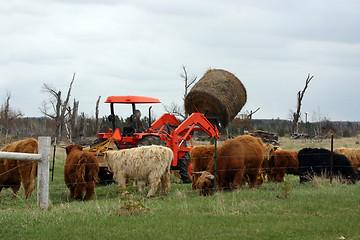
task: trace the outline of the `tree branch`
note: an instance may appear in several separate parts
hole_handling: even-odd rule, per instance
[[[305,81],[305,85],[302,91],[299,91],[297,95],[297,108],[296,112],[293,113],[293,128],[295,131],[295,127],[297,132],[298,132],[298,123],[300,116],[301,107],[304,94],[306,90],[307,89],[310,82],[313,78],[315,76],[311,76],[311,78],[309,73]]]

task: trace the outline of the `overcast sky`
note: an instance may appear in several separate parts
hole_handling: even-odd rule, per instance
[[[190,79],[196,76],[199,80],[208,69],[224,69],[236,75],[247,89],[248,99],[241,112],[255,110],[260,107],[254,118],[290,119],[290,110],[295,110],[297,92],[303,89],[308,74],[315,75],[304,96],[302,111],[309,113],[308,120],[313,121],[320,116],[332,120],[343,120],[360,121],[360,0],[278,0],[274,1],[204,0],[148,0],[14,0],[0,2],[0,103],[4,103],[7,92],[11,92],[11,107],[23,112],[25,117],[43,116],[39,109],[43,102],[49,100],[49,96],[41,91],[43,83],[49,84],[66,94],[74,71],[76,75],[72,90],[71,103],[74,98],[80,102],[79,111],[94,117],[96,99],[101,96],[100,116],[109,115],[109,105],[104,103],[108,95],[141,95],[159,98],[163,104],[168,105],[172,103],[181,104],[184,90],[182,77],[182,65],[186,66]],[[163,106],[158,104],[152,108],[158,117],[164,112]],[[126,107],[124,115],[128,115],[131,107]],[[48,102],[49,112],[53,109]]]

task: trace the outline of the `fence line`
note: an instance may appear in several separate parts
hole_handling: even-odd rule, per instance
[[[272,167],[248,168],[243,168],[246,169],[252,169],[250,170],[259,169],[263,169],[268,170],[275,169],[294,168],[300,168],[309,167],[307,166],[302,166],[304,167],[298,166],[300,167]],[[99,163],[85,163],[67,164],[63,164],[57,163],[54,165],[59,166],[71,166],[90,165],[99,165]],[[0,176],[4,175],[4,174],[13,170],[19,167],[30,163],[27,163],[22,165],[8,164],[0,164],[0,165],[15,166],[14,168],[9,170],[6,172],[0,174]],[[327,167],[331,165],[317,165],[315,166],[310,166],[313,167]],[[342,167],[350,167],[347,165],[335,165],[333,166]],[[309,156],[320,155],[326,155],[324,154],[307,154],[309,155]],[[230,157],[235,157],[233,156],[222,156],[223,158]],[[0,152],[0,160],[2,157],[2,152]],[[232,170],[240,170],[242,169],[237,169],[233,168]],[[196,159],[202,159],[202,157],[198,158],[193,158]],[[207,159],[205,156],[204,159]],[[305,153],[304,156],[307,155]],[[285,155],[283,156],[287,156],[289,155]],[[330,154],[325,154],[328,155]],[[220,171],[222,170],[217,170]]]
[[[26,165],[31,163],[32,162],[27,162],[20,165],[14,164],[2,164],[0,165],[7,166],[16,166],[12,168],[11,169],[0,174],[0,177],[18,168]],[[2,159],[1,155],[2,156],[1,152],[0,151],[0,159]],[[7,185],[3,185],[1,186],[5,186]]]
[[[287,169],[291,169],[310,168],[306,166],[303,167],[285,167],[261,168],[263,167],[257,168],[236,168],[220,170],[218,168],[217,172],[230,172],[242,170],[276,170]],[[72,182],[75,183],[80,184],[93,183],[91,182],[98,183],[105,182],[109,182],[112,180],[102,180],[100,181],[79,182]],[[311,168],[326,168],[331,166],[329,165],[319,165],[315,166],[311,166]],[[334,165],[334,167],[347,167],[351,168],[351,166],[338,165]],[[64,183],[62,184],[51,184],[48,186],[55,186],[60,185],[65,186],[66,184]],[[16,185],[1,185],[5,187],[11,187]],[[205,169],[204,171],[206,171]],[[192,171],[191,173],[193,173]],[[292,175],[294,175],[293,173]]]
[[[15,159],[33,161],[39,161],[38,186],[38,205],[40,209],[47,209],[49,201],[49,169],[50,163],[49,165],[50,155],[50,137],[39,137],[39,153],[40,154],[10,153],[0,152],[0,158]],[[256,169],[261,169],[268,170],[296,168],[297,167],[277,167],[263,168],[261,167]],[[225,171],[232,171],[243,170],[241,169],[230,169],[228,170],[217,170],[218,172]],[[329,153],[325,154],[319,153],[312,154],[303,154],[306,155],[324,155],[329,156]],[[314,168],[318,168],[322,167],[325,168],[330,166],[328,165],[324,166],[311,166]],[[46,148],[41,147],[42,141],[45,142]],[[46,166],[40,167],[42,160]],[[221,158],[233,157],[235,156],[221,156]],[[39,190],[45,192],[45,194],[39,194]],[[241,157],[248,156],[256,156],[254,155],[244,155]],[[48,138],[48,140],[46,141],[40,138]],[[67,165],[71,165],[69,164],[61,164],[62,166]],[[73,165],[83,165],[81,164],[70,164]],[[287,156],[292,154],[283,154]],[[67,185],[65,184],[56,184],[59,185]],[[11,155],[1,155],[3,154],[9,154]],[[348,166],[340,166],[343,167],[350,167]],[[89,163],[92,164],[98,164],[96,163]],[[57,186],[52,184],[51,186]],[[3,158],[2,156],[7,156]],[[254,170],[256,168],[251,168]],[[334,166],[341,167],[336,165]],[[47,180],[47,183],[44,181]],[[44,156],[44,160],[42,156]],[[21,157],[22,159],[18,159]],[[298,167],[299,169],[302,167]]]
[[[38,137],[38,154],[25,153],[9,152],[0,152],[0,159],[9,159],[29,161],[37,161],[38,163],[37,189],[37,205],[40,210],[48,209],[49,205],[49,165],[50,155],[51,137]]]

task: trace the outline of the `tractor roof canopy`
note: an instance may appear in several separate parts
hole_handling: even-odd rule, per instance
[[[105,103],[160,103],[160,100],[156,98],[141,96],[109,96],[106,101]]]

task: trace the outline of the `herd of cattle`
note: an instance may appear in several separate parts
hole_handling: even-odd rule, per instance
[[[190,152],[191,159],[194,171],[192,189],[199,189],[201,195],[208,195],[212,194],[215,188],[218,190],[229,189],[236,189],[247,183],[251,189],[255,185],[260,185],[266,181],[284,182],[285,174],[299,175],[301,184],[310,180],[316,175],[329,177],[331,170],[331,158],[333,163],[332,166],[334,176],[338,176],[344,181],[348,181],[353,183],[360,178],[359,170],[360,166],[360,149],[341,148],[335,149],[333,153],[327,149],[311,148],[305,148],[298,151],[284,150],[276,147],[270,144],[262,144],[259,139],[248,135],[243,135],[227,141],[217,148],[216,187],[214,185],[215,173],[214,146],[203,145],[194,147]]]
[[[334,176],[340,176],[342,180],[353,183],[360,178],[359,170],[360,164],[360,149],[338,148],[333,153],[327,149],[309,148],[302,149],[298,152],[277,148],[270,144],[264,144],[261,139],[248,135],[242,135],[233,139],[229,139],[215,149],[215,145],[203,145],[193,147],[190,152],[191,161],[193,166],[192,185],[192,190],[199,190],[200,195],[211,195],[216,190],[235,190],[247,184],[250,188],[268,181],[283,182],[286,174],[299,175],[300,184],[310,180],[316,175],[330,176],[331,168]],[[124,189],[129,178],[133,180],[141,193],[147,184],[150,189],[146,197],[152,197],[159,188],[161,194],[168,193],[170,189],[170,167],[173,157],[173,153],[168,147],[153,145],[116,151],[106,151],[104,157],[109,168],[114,174],[114,180]],[[98,179],[99,163],[95,156],[80,145],[73,144],[66,147],[67,156],[64,168],[64,176],[65,182],[70,192],[70,198],[81,200],[91,200],[94,193],[95,186]],[[0,159],[0,193],[3,188],[12,188],[13,192],[12,198],[16,198],[21,185],[24,185],[24,194],[26,198],[30,196],[35,187],[37,171],[37,162],[7,159]],[[31,138],[11,143],[1,150],[7,152],[38,153],[38,144],[36,139]]]

